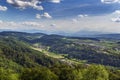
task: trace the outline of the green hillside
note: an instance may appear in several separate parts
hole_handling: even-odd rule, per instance
[[[57,63],[59,64],[59,61],[55,59],[48,57],[44,55],[42,55],[44,54],[40,52],[35,50],[31,49],[29,45],[25,44],[24,42],[18,41],[13,38],[2,38],[0,41],[0,53],[1,61],[2,63],[0,65],[3,66],[7,66],[5,65],[4,65],[5,64],[7,64],[6,62],[7,62],[6,59],[7,61],[8,59],[8,63],[11,63],[15,64],[19,66],[27,67],[31,67],[42,66],[40,65],[45,66],[50,66],[54,64],[58,64]],[[5,60],[4,64],[3,63],[2,60],[2,58],[4,62],[4,60],[5,58]]]
[[[120,80],[120,68],[119,70],[120,64],[119,66],[120,60],[119,46],[118,42],[120,42],[115,40],[113,41],[104,39],[90,38],[78,38],[68,37],[56,35],[49,35],[37,33],[31,33],[11,32],[1,32],[0,35],[0,80]]]

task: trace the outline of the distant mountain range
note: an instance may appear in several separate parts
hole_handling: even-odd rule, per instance
[[[120,39],[120,34],[100,34],[102,35],[97,35],[96,37],[109,39]]]
[[[91,32],[93,31],[82,31],[70,34],[71,33],[65,33],[61,32],[48,34],[46,33],[42,33],[36,32],[32,33],[28,32],[23,32],[11,31],[7,30],[9,31],[4,31],[0,30],[0,35],[14,35],[12,34],[16,33],[14,34],[18,36],[19,34],[20,36],[25,35],[31,35],[35,36],[36,34],[36,36],[41,35],[54,35],[68,37],[81,37],[94,38],[98,38],[111,39],[120,39],[120,34],[118,33],[119,34],[115,33],[112,34],[110,33],[111,34],[107,33],[93,32],[95,31]]]

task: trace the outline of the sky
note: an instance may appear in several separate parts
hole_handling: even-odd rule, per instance
[[[91,32],[110,33],[120,33],[120,0],[0,0],[0,31],[10,30],[11,31],[16,31],[35,32],[56,33],[61,34],[68,33],[72,33],[87,32],[85,31]]]

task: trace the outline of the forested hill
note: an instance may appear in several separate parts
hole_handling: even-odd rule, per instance
[[[1,58],[0,66],[7,67],[8,67],[7,64],[11,66],[11,68],[15,69],[15,65],[16,66],[22,67],[20,66],[27,67],[34,67],[38,66],[38,67],[42,65],[43,66],[50,66],[54,64],[58,64],[61,63],[57,60],[53,58],[51,58],[47,56],[46,56],[41,52],[31,49],[29,45],[21,41],[17,40],[14,38],[2,38],[1,36],[0,43],[0,60]],[[12,62],[13,64],[13,65],[11,64]]]
[[[107,40],[103,38],[97,38],[69,37],[58,35],[48,35],[40,33],[34,33],[14,32],[0,32],[0,80],[120,80],[120,76],[119,78],[120,72],[119,68],[120,66],[120,47],[119,40]]]
[[[11,32],[1,32],[0,34],[1,40],[3,37],[3,39],[13,40],[8,42],[11,42],[16,41],[17,44],[19,44],[19,40],[22,43],[29,45],[36,48],[41,48],[48,51],[48,52],[52,52],[56,54],[67,54],[66,58],[81,60],[85,60],[88,63],[94,63],[101,64],[109,66],[120,67],[120,46],[119,42],[120,42],[118,38],[117,39],[112,37],[112,35],[113,34],[109,34],[108,38],[107,35],[102,35],[104,36],[98,38],[84,37],[72,37],[57,35],[49,35],[41,33],[33,33],[17,32],[13,32],[9,31]],[[118,33],[116,37],[120,36],[118,35]],[[11,45],[12,46],[13,46],[11,49],[15,46]],[[110,36],[111,35],[111,39]],[[2,40],[4,41],[6,40]]]

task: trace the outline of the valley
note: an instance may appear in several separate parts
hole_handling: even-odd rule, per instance
[[[91,77],[91,79],[92,80],[94,80],[94,76],[93,78],[92,76],[96,73],[98,73],[95,80],[118,80],[120,79],[119,74],[120,76],[120,43],[119,45],[120,40],[115,38],[88,37],[75,37],[56,35],[54,34],[50,35],[39,33],[34,33],[14,32],[0,32],[0,74],[4,74],[0,76],[0,77],[1,80],[89,80],[88,77]],[[9,71],[9,76],[12,78],[8,78],[6,75],[6,71],[7,73]],[[33,75],[30,77],[31,73]],[[39,75],[44,75],[42,76]]]

